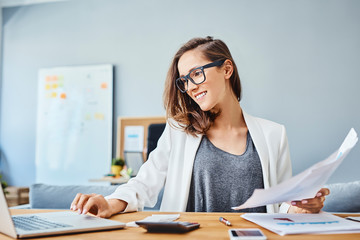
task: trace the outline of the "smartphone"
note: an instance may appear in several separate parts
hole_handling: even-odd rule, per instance
[[[227,232],[229,232],[230,240],[265,240],[267,239],[266,235],[264,235],[260,229],[252,228],[254,229],[231,229]]]
[[[144,228],[149,232],[157,232],[178,233],[182,233],[190,231],[196,229],[200,227],[200,223],[184,222],[152,222],[140,221],[136,221],[135,223],[140,226]]]

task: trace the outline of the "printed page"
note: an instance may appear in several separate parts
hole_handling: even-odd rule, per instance
[[[354,147],[358,140],[357,134],[353,128],[352,128],[338,150],[326,159],[316,164],[299,174],[277,185],[267,189],[255,189],[251,197],[243,204],[237,207],[233,207],[232,209],[236,210],[261,206],[297,200],[300,200],[315,197],[316,193],[320,190],[353,147]]]
[[[280,235],[295,234],[318,233],[326,233],[326,234],[354,232],[360,232],[360,223],[355,222],[323,212],[318,214],[284,214],[251,213],[243,214],[242,217]]]

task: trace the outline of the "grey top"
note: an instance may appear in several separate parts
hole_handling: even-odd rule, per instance
[[[231,209],[231,207],[237,206],[245,202],[252,194],[255,188],[264,188],[261,161],[248,131],[246,149],[242,155],[233,155],[218,148],[212,144],[206,136],[203,137],[195,157],[187,207],[186,211],[191,212],[239,212]],[[266,206],[240,210],[240,212],[266,212]]]

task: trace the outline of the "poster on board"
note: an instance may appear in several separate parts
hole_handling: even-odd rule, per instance
[[[89,179],[98,178],[109,172],[112,155],[113,111],[113,65],[95,65],[89,66],[61,67],[40,69],[38,76],[38,102],[36,148],[36,182],[41,183],[62,185],[75,184],[89,184]]]

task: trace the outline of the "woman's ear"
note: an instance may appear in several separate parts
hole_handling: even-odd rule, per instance
[[[230,79],[231,75],[232,77],[233,69],[233,64],[231,60],[227,59],[224,63],[224,67],[225,79]]]

